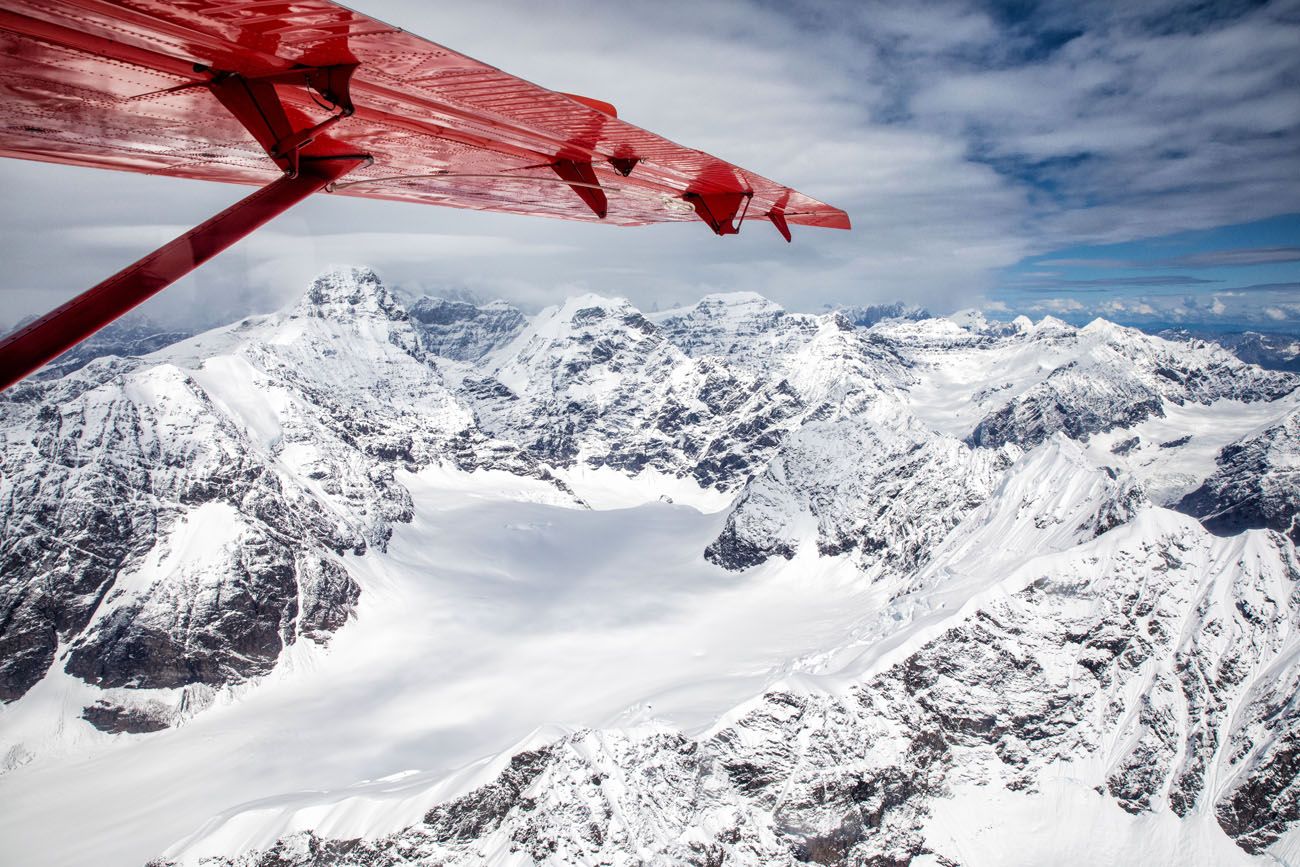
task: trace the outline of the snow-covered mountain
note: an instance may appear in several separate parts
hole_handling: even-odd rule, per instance
[[[500,302],[479,306],[466,302],[427,297],[415,299],[409,308],[411,322],[420,333],[422,344],[428,352],[446,359],[473,362],[510,341],[527,324],[524,315],[513,306]]]
[[[321,643],[347,620],[359,592],[343,561],[386,544],[393,523],[411,520],[411,496],[395,479],[395,470],[448,459],[462,467],[505,466],[524,475],[546,474],[526,452],[482,436],[468,411],[444,386],[404,311],[370,272],[324,274],[292,311],[243,322],[182,342],[147,360],[104,358],[58,381],[20,385],[0,407],[4,514],[0,696],[12,702],[45,676],[61,648],[59,668],[104,690],[84,718],[111,732],[151,730],[211,699],[209,690],[270,671],[285,647],[304,637]]]
[[[1286,534],[1294,543],[1300,541],[1300,411],[1293,411],[1256,435],[1243,438],[1223,448],[1216,457],[1217,470],[1201,486],[1184,497],[1177,508],[1202,519],[1205,526],[1214,532],[1229,535],[1251,528],[1269,528]]]
[[[423,299],[406,306],[367,268],[324,273],[293,308],[204,333],[143,356],[101,358],[64,377],[25,383],[0,398],[0,787],[10,805],[0,831],[22,862],[282,865],[544,863],[827,864],[1300,863],[1300,712],[1300,564],[1297,560],[1299,378],[1245,364],[1213,345],[1156,338],[1108,323],[992,322],[973,312],[935,318],[907,308],[794,314],[751,292],[708,296],[693,306],[646,316],[625,301],[586,294],[529,317],[509,305]],[[57,834],[75,815],[81,834]]]
[[[1180,341],[1198,338],[1219,344],[1244,361],[1269,369],[1284,370],[1294,372],[1300,371],[1300,338],[1292,334],[1249,331],[1238,332],[1209,330],[1171,329],[1157,333],[1161,336]]]
[[[35,374],[36,378],[46,379],[67,375],[95,359],[109,355],[127,357],[148,354],[192,336],[197,329],[163,326],[136,310],[122,317],[59,356]],[[20,322],[16,328],[26,323]]]

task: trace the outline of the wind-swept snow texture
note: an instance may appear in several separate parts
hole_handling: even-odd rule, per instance
[[[1209,343],[1167,341],[1099,321],[1078,330],[1054,319],[992,323],[973,313],[938,319],[904,306],[813,315],[787,312],[754,293],[711,295],[688,307],[647,316],[622,300],[586,294],[530,317],[509,306],[424,298],[405,306],[367,269],[340,269],[320,276],[297,305],[135,356],[98,358],[72,373],[22,385],[0,399],[0,841],[14,863],[242,865],[555,864],[1300,864],[1300,565],[1297,561],[1297,378],[1245,364]]]

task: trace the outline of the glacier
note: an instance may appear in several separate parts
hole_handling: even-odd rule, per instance
[[[530,316],[506,304],[402,298],[365,267],[322,273],[295,305],[135,354],[111,355],[13,389],[0,400],[0,837],[16,863],[304,865],[381,864],[1300,864],[1300,564],[1297,559],[1299,377],[1243,363],[1213,343],[1161,339],[1099,320],[1079,329],[1057,320],[994,322],[973,311],[940,318],[907,308],[792,313],[751,292],[714,294],[682,309],[645,313],[624,300],[584,294]]]

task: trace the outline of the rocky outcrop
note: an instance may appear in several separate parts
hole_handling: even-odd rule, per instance
[[[1086,439],[1089,434],[1131,426],[1151,416],[1163,416],[1165,403],[1208,403],[1225,398],[1247,401],[1270,401],[1291,392],[1300,382],[1294,375],[1262,369],[1242,363],[1225,350],[1209,344],[1177,344],[1098,320],[1085,328],[1050,335],[1053,342],[1069,341],[1077,345],[1076,357],[1053,369],[1048,375],[981,420],[967,438],[972,445],[992,448],[1011,442],[1031,447],[1059,430],[1076,439]],[[1028,339],[1043,339],[1035,329]]]
[[[481,306],[462,301],[423,297],[413,302],[408,309],[412,321],[421,336],[424,347],[430,352],[442,358],[473,363],[512,340],[526,326],[526,317],[516,308],[503,302],[495,302]]]
[[[1089,845],[1067,833],[1038,841],[1032,828],[1015,830],[993,805],[1005,797],[1027,797],[1056,785],[1059,763],[1072,760],[1102,810],[1106,801],[1132,814],[1185,813],[1202,803],[1245,852],[1260,852],[1295,818],[1295,722],[1282,697],[1300,673],[1287,649],[1300,619],[1294,551],[1281,537],[1262,534],[1217,541],[1194,523],[1164,510],[1150,510],[1062,557],[1031,562],[1003,580],[1008,591],[963,614],[880,673],[842,690],[776,688],[732,713],[716,730],[691,739],[663,726],[621,731],[582,731],[513,757],[495,779],[460,797],[436,804],[411,828],[375,839],[328,840],[306,831],[284,837],[271,849],[215,862],[241,866],[507,862],[511,859],[596,864],[632,850],[645,860],[689,864],[904,864],[926,855],[938,863],[960,863],[961,854],[930,826],[937,805],[964,794],[990,804],[980,820],[1061,857],[1088,857],[1060,845]],[[1152,850],[1151,858],[1174,857],[1174,851]]]
[[[584,295],[542,313],[510,343],[486,360],[493,376],[468,382],[465,394],[474,406],[479,425],[491,435],[522,445],[537,458],[555,466],[608,466],[633,475],[648,468],[722,490],[734,490],[772,454],[805,406],[797,393],[783,377],[758,376],[714,358],[693,359],[668,340],[662,329],[625,302]]]
[[[1228,445],[1216,457],[1217,471],[1198,488],[1184,497],[1174,508],[1199,518],[1208,529],[1222,535],[1232,535],[1251,528],[1269,528],[1286,534],[1295,542],[1300,543],[1300,411],[1295,411],[1258,434]]]
[[[103,689],[153,690],[237,683],[269,672],[285,648],[302,637],[323,644],[349,617],[361,591],[346,569],[346,558],[386,545],[393,524],[411,520],[410,495],[396,479],[396,471],[445,460],[468,469],[484,466],[540,477],[545,471],[528,454],[484,435],[442,383],[401,305],[370,270],[346,269],[322,274],[291,312],[240,323],[178,344],[148,364],[104,358],[63,379],[21,385],[0,404],[0,496],[5,504],[0,520],[0,699],[15,701],[57,664],[69,673]],[[91,720],[106,720],[103,711],[89,711]]]
[[[902,575],[922,566],[930,551],[961,518],[983,502],[1016,453],[975,452],[959,442],[933,434],[920,425],[897,398],[878,394],[862,405],[824,419],[811,420],[789,439],[761,476],[751,481],[729,516],[722,535],[705,551],[707,559],[732,570],[757,565],[774,555],[792,558],[809,523],[816,527],[815,544],[822,555],[851,554],[859,567],[873,577],[884,571]]]

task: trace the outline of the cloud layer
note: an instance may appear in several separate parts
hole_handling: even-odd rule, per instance
[[[504,2],[418,5],[391,0],[352,0],[355,7],[549,87],[611,100],[628,120],[761,172],[850,211],[853,233],[802,230],[788,247],[763,223],[734,238],[716,239],[700,224],[631,230],[323,197],[276,221],[274,231],[224,256],[154,305],[164,317],[201,319],[271,308],[293,293],[313,271],[334,261],[366,261],[413,290],[464,289],[538,305],[579,288],[624,295],[647,307],[687,300],[717,289],[754,289],[796,309],[901,298],[941,309],[968,304],[996,285],[1000,270],[1032,254],[1254,220],[1300,209],[1300,4],[1047,3],[994,7],[975,3],[743,2],[735,0],[641,4]],[[2,161],[0,179],[15,206],[0,217],[7,319],[46,308],[147,251],[160,225],[191,226],[243,191],[188,182]],[[1184,278],[1177,270],[1234,262],[1167,261],[1152,279]],[[1294,262],[1294,247],[1233,254]]]

